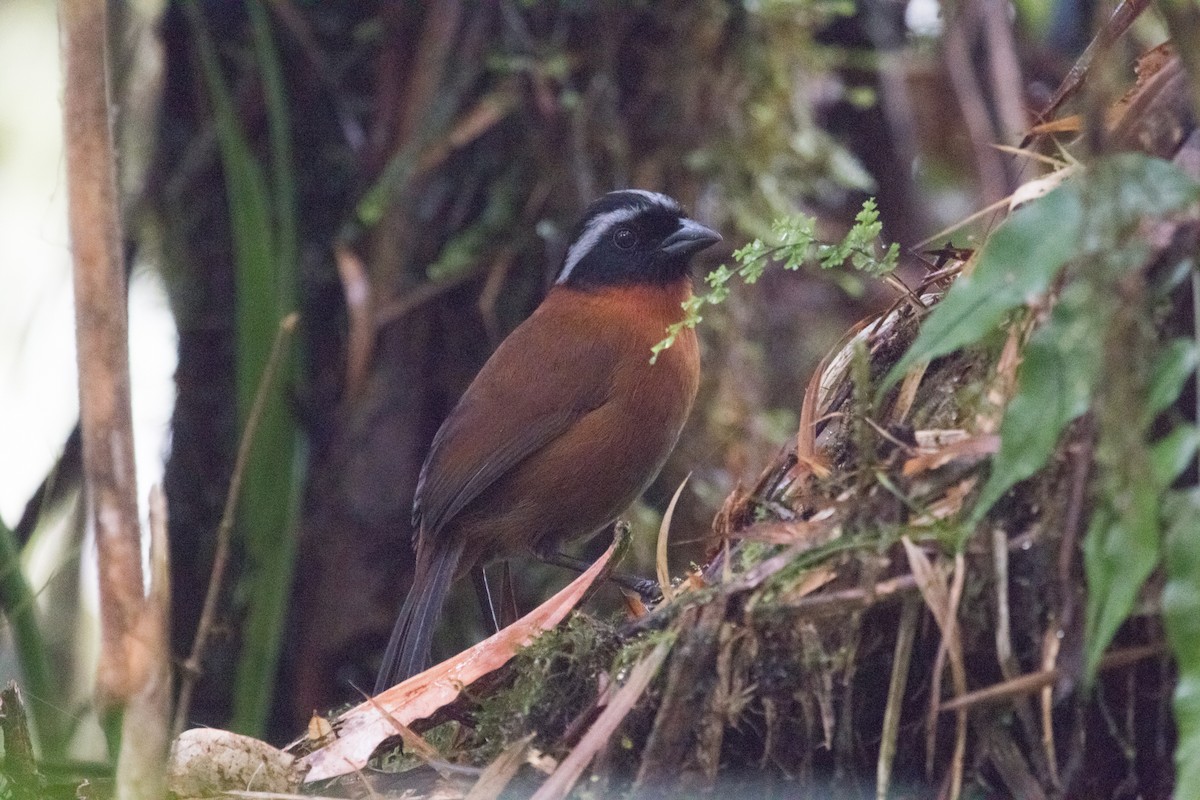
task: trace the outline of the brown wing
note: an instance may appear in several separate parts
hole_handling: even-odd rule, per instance
[[[560,303],[554,291],[536,312],[504,340],[481,370],[436,435],[418,481],[414,505],[414,529],[427,536],[433,536],[501,476],[568,429],[577,419],[604,404],[611,391],[617,355],[593,326],[581,327],[571,313],[570,303]]]

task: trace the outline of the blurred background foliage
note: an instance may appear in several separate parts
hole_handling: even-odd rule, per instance
[[[355,699],[368,686],[409,578],[412,488],[432,434],[491,350],[540,301],[559,263],[572,225],[592,197],[629,185],[670,193],[726,236],[725,249],[700,265],[711,269],[778,218],[799,211],[816,216],[823,238],[840,239],[868,195],[877,197],[884,240],[901,243],[902,269],[917,270],[912,245],[1017,186],[1023,168],[990,143],[1014,143],[1089,37],[1094,3],[900,0],[594,0],[374,0],[359,2],[189,0],[165,4],[114,4],[113,54],[130,262],[162,277],[179,340],[164,483],[170,505],[175,653],[190,651],[210,573],[238,438],[282,318],[298,310],[299,329],[272,394],[244,481],[230,578],[189,721],[286,740],[317,710]],[[694,473],[674,514],[672,566],[704,561],[713,515],[739,483],[752,483],[796,431],[796,414],[812,368],[850,325],[894,297],[885,286],[810,272],[769,272],[705,314],[702,395],[676,453],[634,516],[640,551],[635,569],[650,571],[656,516],[687,473]],[[36,581],[56,662],[72,664],[82,532],[75,521],[59,537],[56,589]],[[53,474],[12,523],[11,545],[32,554],[38,531],[63,516],[77,479],[77,445],[69,438]],[[521,599],[526,607],[566,576],[521,565]],[[450,612],[464,623],[446,651],[476,637],[482,621],[469,591]],[[1132,54],[1162,39],[1162,28],[1147,14],[1124,45]],[[77,663],[54,676],[62,696],[89,671]],[[17,5],[53,13],[53,4],[10,0]],[[972,244],[970,228],[954,244]]]

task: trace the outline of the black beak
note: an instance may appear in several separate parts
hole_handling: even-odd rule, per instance
[[[721,241],[722,237],[717,232],[698,223],[693,220],[685,218],[680,221],[681,227],[662,242],[659,249],[670,256],[687,257]]]

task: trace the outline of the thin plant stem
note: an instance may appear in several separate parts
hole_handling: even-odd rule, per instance
[[[236,512],[253,443],[266,404],[285,352],[285,346],[297,323],[298,315],[294,312],[283,319],[275,336],[265,370],[260,380],[252,407],[240,441],[221,519],[218,525],[213,565],[202,611],[190,654],[181,666],[182,676],[173,730],[176,737],[182,732],[186,723],[196,682],[202,673],[203,655],[215,623],[218,602],[228,564]]]

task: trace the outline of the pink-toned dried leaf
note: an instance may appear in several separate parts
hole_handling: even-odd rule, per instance
[[[810,548],[824,544],[837,537],[840,531],[841,516],[836,505],[819,510],[808,519],[779,522],[759,523],[739,533],[736,538],[775,544],[785,544],[804,543]]]
[[[902,473],[906,478],[925,472],[937,469],[957,460],[977,461],[996,452],[999,447],[999,436],[990,434],[986,434],[968,439],[933,450],[924,450],[904,463]]]
[[[974,489],[977,483],[977,477],[970,477],[952,486],[944,492],[940,498],[926,505],[925,513],[911,520],[910,524],[914,526],[929,526],[958,514],[962,509],[966,498]]]
[[[596,562],[570,584],[529,614],[480,643],[450,659],[389,689],[343,714],[337,723],[338,737],[331,744],[304,757],[303,762],[309,769],[307,781],[321,780],[351,772],[364,766],[378,745],[385,739],[395,734],[393,723],[375,707],[376,703],[404,725],[426,718],[458,698],[464,688],[507,663],[517,651],[544,631],[554,627],[576,606],[611,559],[615,547],[611,545]]]
[[[379,713],[387,718],[395,734],[399,735],[406,750],[421,760],[431,765],[442,761],[441,754],[423,737],[398,719],[389,711],[381,706],[375,697],[368,697],[366,701]],[[447,777],[442,770],[435,767],[442,777]]]

